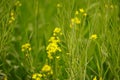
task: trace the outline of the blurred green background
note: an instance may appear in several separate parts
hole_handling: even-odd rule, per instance
[[[8,80],[31,80],[31,77],[34,72],[40,72],[40,70],[45,63],[49,64],[54,65],[54,63],[50,62],[47,57],[46,50],[47,45],[49,44],[48,39],[52,36],[54,28],[59,26],[62,30],[63,35],[61,45],[63,51],[61,55],[63,57],[62,58],[58,64],[60,67],[57,77],[53,79],[44,79],[47,80],[92,80],[95,75],[98,78],[102,77],[103,79],[101,80],[119,80],[120,78],[119,73],[120,75],[120,26],[119,28],[120,22],[120,1],[118,0],[19,0],[21,1],[13,0],[0,0],[0,80],[5,80],[5,77],[8,77]],[[74,16],[75,11],[80,9],[81,8],[82,8],[86,11],[87,15],[86,19],[80,16],[80,19],[81,17],[83,23],[81,25],[77,25],[77,27],[78,31],[70,28],[69,26],[71,20]],[[27,65],[25,65],[25,58],[24,54],[21,50],[21,46],[26,43],[30,43],[32,48],[31,54],[33,59],[33,64],[32,68]],[[95,41],[90,41],[89,38],[90,34],[91,35],[95,33],[98,34],[98,39]],[[12,13],[13,11],[15,20],[14,19],[12,23],[9,23],[9,22],[11,18],[11,11]],[[73,63],[73,66],[71,65],[72,61],[70,60],[75,60],[79,58],[78,63]],[[70,53],[70,51],[72,56],[70,57],[65,53]],[[56,5],[60,4],[60,6],[59,7]],[[87,59],[87,62],[84,60]],[[87,56],[86,58],[86,54],[87,52]]]

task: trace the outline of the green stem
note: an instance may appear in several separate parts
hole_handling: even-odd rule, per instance
[[[86,47],[86,48],[85,52],[86,50],[85,55],[85,64],[84,75],[83,80],[85,80],[86,74],[87,64],[87,60],[88,56],[87,53],[90,42],[89,40]]]

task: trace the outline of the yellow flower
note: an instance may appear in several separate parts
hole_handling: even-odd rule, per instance
[[[85,13],[82,15],[86,17],[87,15],[87,13]]]
[[[22,48],[21,51],[24,52],[25,50],[26,49]]]
[[[39,77],[42,77],[42,74],[38,74]]]
[[[31,76],[33,77],[31,78],[36,79],[37,75],[36,73]]]
[[[59,57],[61,56],[56,56],[57,59],[61,58]]]
[[[29,50],[30,51],[31,51],[31,47],[27,49]]]
[[[96,75],[93,79],[93,80],[97,80]]]
[[[53,71],[49,71],[51,72],[48,72],[48,76],[49,75],[53,74]]]
[[[14,16],[14,13],[12,11],[10,15],[13,16]]]
[[[14,20],[16,19],[12,16],[11,15],[11,20],[15,21]]]
[[[52,55],[49,51],[48,53],[48,57],[49,59],[53,59]]]
[[[10,24],[14,21],[11,20],[10,19],[8,23]]]
[[[61,49],[58,44],[60,43],[60,39],[57,35],[59,34],[62,35],[61,30],[60,28],[56,27],[53,32],[54,32],[53,36],[49,39],[49,43],[50,42],[46,48],[48,56],[49,59],[53,59],[53,55],[58,51],[61,52]]]
[[[49,42],[55,43],[59,43],[60,41],[59,37],[52,36],[49,40]]]
[[[6,77],[5,75],[4,80],[7,80],[7,76]]]
[[[35,73],[32,75],[32,79],[39,80],[41,79],[42,75],[43,74]]]
[[[70,27],[71,27],[75,24],[80,24],[81,23],[80,19],[77,18],[79,17],[74,17],[76,18],[72,18],[71,21]]]
[[[84,9],[82,8],[80,9],[79,9],[82,14],[84,11]]]
[[[21,5],[20,1],[18,1],[14,4],[17,6],[21,6],[22,4]]]
[[[43,72],[50,72],[51,71],[51,67],[50,66],[46,64],[46,65],[43,66],[42,71]]]
[[[31,51],[31,45],[28,43],[24,44],[23,44],[21,48],[22,48],[21,51],[23,52],[29,50],[27,51]]]
[[[31,44],[27,43],[26,42],[25,47],[30,47],[30,45]]]
[[[61,29],[57,27],[54,29],[54,33],[60,33]]]
[[[99,80],[103,80],[101,76],[99,79]]]
[[[52,54],[54,54],[58,51],[61,52],[61,50],[57,43],[56,42],[52,42],[51,44],[50,42],[46,49],[48,54],[48,58],[52,59],[52,57],[53,59]]]
[[[13,11],[10,13],[10,19],[8,23],[10,24],[11,23],[14,21],[15,21],[15,17]]]
[[[61,4],[58,3],[57,6],[58,8],[61,7]]]
[[[90,39],[94,39],[93,40],[97,39],[97,35],[96,34],[92,34],[94,35],[91,35]]]
[[[79,19],[76,17],[75,18],[75,22],[76,24],[80,24],[81,23]]]
[[[55,53],[56,51],[60,51],[60,49],[57,44],[58,43],[50,43],[47,47],[46,51],[47,50],[49,51],[47,52]]]
[[[75,15],[78,15],[80,13],[77,11],[76,10]]]
[[[38,78],[37,76],[36,80],[40,80],[39,76]]]
[[[73,19],[72,17],[71,22],[74,23],[75,21],[74,17]]]

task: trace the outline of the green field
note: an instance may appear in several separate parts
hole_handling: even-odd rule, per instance
[[[0,80],[120,80],[120,0],[19,0],[21,1],[13,0],[0,0]]]

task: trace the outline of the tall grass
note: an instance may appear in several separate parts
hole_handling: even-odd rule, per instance
[[[10,1],[8,0],[1,0],[0,3],[0,61],[0,80],[38,80],[34,79],[36,74],[40,80],[96,80],[95,77],[98,80],[119,80],[120,78],[119,73],[120,75],[120,35],[119,37],[120,31],[120,26],[119,28],[120,22],[120,4],[119,0],[79,0],[58,0],[60,1],[52,0],[28,0],[30,1],[22,0],[19,1],[15,0]],[[50,53],[50,52],[47,48],[51,43],[54,51],[55,48],[57,50]],[[51,53],[53,59],[48,58]],[[55,31],[56,27],[61,30]],[[50,38],[55,37],[55,40]],[[91,37],[95,35],[97,37]],[[78,13],[75,12],[78,11]],[[44,67],[47,66],[47,68]],[[56,47],[53,46],[58,46]]]

